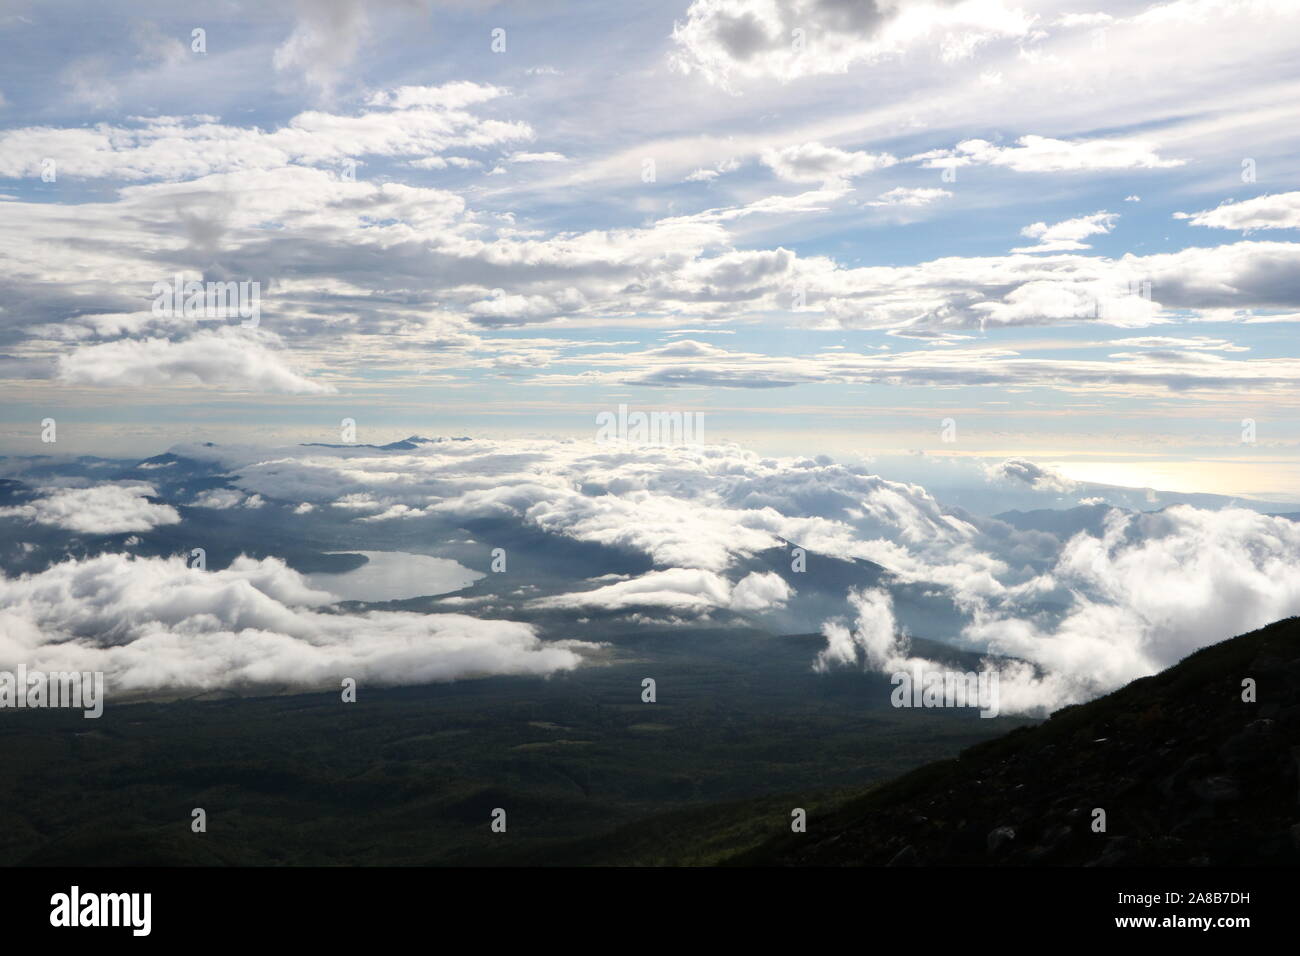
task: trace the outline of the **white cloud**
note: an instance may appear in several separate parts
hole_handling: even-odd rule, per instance
[[[961,634],[969,645],[1030,663],[998,665],[1003,712],[1050,707],[1086,698],[1171,664],[1194,649],[1300,610],[1300,524],[1235,508],[1215,512],[1182,506],[1135,516],[1112,508],[1104,533],[1060,538],[947,511],[924,489],[825,460],[765,458],[728,446],[646,447],[522,439],[510,441],[419,441],[399,451],[364,446],[269,449],[198,445],[177,447],[176,454],[219,465],[242,493],[389,521],[441,519],[451,527],[486,517],[650,558],[654,568],[639,574],[591,579],[590,589],[524,598],[533,609],[662,610],[674,615],[706,616],[718,610],[760,615],[792,606],[795,590],[773,572],[738,570],[757,555],[794,543],[816,556],[873,561],[887,569],[889,587],[915,583],[946,597],[966,622]],[[525,625],[400,614],[328,615],[309,610],[331,600],[278,562],[241,560],[227,572],[191,572],[180,559],[138,561],[111,555],[54,566],[32,583],[0,582],[0,604],[47,662],[60,635],[118,661],[101,658],[142,686],[215,686],[263,672],[266,680],[337,680],[335,667],[356,667],[389,680],[442,679],[402,674],[454,676],[474,672],[541,672],[578,663],[577,651],[541,644]],[[868,590],[850,597],[858,625],[828,622],[818,668],[847,664],[889,669],[911,659],[887,593]],[[990,477],[1052,494],[1078,491],[1077,484],[1030,460],[1010,459],[990,467]],[[443,654],[442,625],[482,629],[483,642],[466,640],[454,666]],[[58,596],[74,588],[89,589],[79,603]],[[91,510],[68,505],[62,515]]]
[[[293,32],[275,51],[273,60],[276,70],[300,71],[307,83],[327,92],[333,85],[339,72],[354,61],[359,48],[370,32],[369,18],[364,0],[296,0],[297,19]]]
[[[793,266],[793,284],[807,289],[809,306],[824,308],[827,321],[848,327],[962,329],[994,324],[1047,325],[1094,320],[1122,326],[1144,326],[1170,321],[1164,310],[1187,308],[1209,317],[1239,321],[1250,317],[1243,310],[1285,308],[1293,299],[1300,300],[1300,285],[1293,281],[1292,262],[1300,264],[1300,244],[1273,242],[1242,242],[1210,248],[1194,248],[1144,256],[1129,254],[1117,259],[1074,255],[943,258],[910,266],[842,269],[826,262],[800,259]],[[1150,283],[1150,299],[1132,293]]]
[[[433,156],[410,161],[405,165],[420,169],[441,169],[452,168],[465,169],[480,168],[483,164],[476,160],[463,157],[450,156],[446,157],[438,156]]]
[[[1175,218],[1188,220],[1194,225],[1216,228],[1246,231],[1261,229],[1279,229],[1300,228],[1300,190],[1286,193],[1264,195],[1240,202],[1227,201],[1214,209],[1195,213],[1174,213]]]
[[[533,139],[529,124],[481,118],[463,108],[505,95],[504,88],[459,81],[439,87],[405,87],[370,97],[376,110],[350,115],[312,110],[300,113],[276,130],[222,124],[210,116],[134,118],[133,125],[55,128],[51,127],[17,127],[0,132],[0,177],[41,176],[46,157],[58,157],[58,176],[135,180],[158,179],[177,180],[242,170],[270,170],[293,164],[336,166],[368,156],[426,157],[457,148],[482,148]]]
[[[873,206],[892,206],[915,207],[926,206],[945,198],[951,198],[953,194],[947,190],[939,188],[920,188],[896,187],[878,195],[878,199],[867,204]]]
[[[437,86],[404,86],[389,90],[382,90],[375,93],[367,100],[368,105],[397,110],[422,109],[459,110],[506,95],[509,90],[490,84],[481,84],[468,81],[457,81]]]
[[[223,488],[207,489],[199,494],[192,503],[192,506],[220,510],[227,510],[239,507],[250,509],[261,508],[266,503],[260,495],[247,495],[237,489]]]
[[[454,520],[511,517],[543,531],[648,556],[659,571],[692,571],[685,576],[644,576],[619,583],[598,597],[615,599],[632,592],[692,593],[707,603],[725,607],[731,599],[724,574],[738,563],[790,540],[838,556],[888,560],[903,571],[917,562],[905,552],[912,545],[942,558],[935,563],[956,567],[975,532],[968,523],[947,515],[922,487],[889,481],[852,467],[803,459],[768,459],[728,446],[640,447],[537,440],[476,441],[423,443],[410,452],[369,449],[275,449],[179,446],[176,453],[218,463],[239,475],[231,481],[242,490],[268,499],[347,507],[361,516],[391,514],[390,521],[432,515]],[[740,602],[785,600],[775,580],[761,576],[736,586]]]
[[[88,560],[68,560],[37,574],[15,579],[0,577],[0,667],[12,669],[19,664],[46,671],[103,671],[110,705],[114,693],[140,690],[278,685],[337,689],[343,677],[355,678],[361,686],[415,684],[498,674],[544,675],[575,668],[595,645],[572,641],[543,642],[531,625],[502,620],[480,620],[463,615],[400,612],[328,613],[314,609],[332,601],[331,594],[312,589],[303,577],[276,559],[239,558],[226,570],[202,571],[186,568],[183,558],[141,558],[108,553]]]
[[[569,159],[564,154],[552,151],[544,152],[530,152],[522,151],[513,153],[509,157],[509,161],[513,163],[546,163],[565,162]]]
[[[101,535],[150,530],[159,526],[177,524],[182,519],[171,505],[150,502],[148,498],[156,495],[155,488],[145,484],[124,483],[120,484],[101,484],[87,488],[59,488],[29,503],[0,509],[0,517],[11,517],[57,527],[74,532]]]
[[[1249,347],[1238,345],[1226,339],[1207,336],[1141,336],[1110,340],[1109,345],[1130,348],[1196,351],[1227,352],[1241,352],[1250,351]]]
[[[1035,17],[995,0],[963,0],[953,3],[937,3],[926,0],[896,0],[892,2],[846,3],[817,0],[695,0],[687,10],[685,20],[674,23],[673,38],[678,45],[669,62],[684,74],[698,73],[710,82],[729,89],[770,78],[785,82],[807,75],[845,72],[857,64],[868,65],[928,45],[945,63],[968,58],[975,49],[996,39],[1022,37],[1028,32]]]
[[[827,621],[821,630],[828,644],[816,657],[812,669],[824,673],[838,665],[860,666],[877,671],[901,669],[898,665],[906,662],[903,649],[903,637],[894,615],[892,601],[887,591],[880,589],[867,589],[849,593],[850,604],[857,610],[856,625],[852,630],[839,621]]]
[[[732,592],[730,603],[731,609],[742,612],[765,611],[783,606],[795,593],[788,583],[774,572],[759,573],[755,572],[749,574],[738,582]]]
[[[691,182],[707,182],[734,171],[740,167],[740,160],[731,157],[717,163],[713,169],[703,168],[697,169],[685,177],[684,181]]]
[[[58,371],[60,380],[70,385],[133,388],[143,386],[204,385],[226,389],[294,394],[324,394],[334,391],[332,386],[313,381],[294,371],[266,344],[276,339],[266,334],[255,336],[243,333],[251,331],[226,327],[215,331],[202,331],[180,341],[158,338],[128,339],[85,346],[59,358]]]
[[[717,609],[729,609],[741,612],[759,612],[781,607],[794,593],[788,584],[775,573],[751,573],[734,586],[723,576],[711,571],[692,568],[673,568],[657,571],[589,590],[536,599],[529,606],[539,608],[596,608],[604,610],[621,610],[631,608],[664,608],[679,612],[705,612]]]
[[[1000,146],[983,139],[962,140],[953,150],[936,150],[910,157],[911,161],[920,161],[929,168],[943,168],[975,164],[1001,166],[1020,172],[1068,172],[1168,168],[1184,165],[1185,160],[1162,158],[1146,141],[1138,139],[1103,139],[1070,141],[1030,134],[1019,137],[1016,146]]]
[[[863,151],[848,151],[814,142],[810,142],[777,149],[767,149],[762,154],[761,159],[777,176],[792,182],[825,184],[832,187],[845,180],[894,165],[898,159],[887,154],[875,154]]]
[[[827,621],[821,629],[827,644],[814,661],[813,670],[824,673],[838,666],[853,666],[886,674],[911,673],[918,667],[922,673],[940,673],[952,670],[950,665],[910,654],[910,639],[894,618],[893,599],[882,588],[850,592],[849,600],[857,615],[851,628],[839,620]],[[1076,674],[1037,670],[1027,661],[986,659],[981,661],[979,670],[996,676],[989,708],[996,713],[1044,713],[1081,699],[1081,686],[1088,686]]]
[[[986,475],[993,480],[1021,482],[1036,490],[1044,490],[1062,493],[1068,493],[1078,487],[1076,482],[1048,468],[1022,458],[1012,458],[986,467]]]
[[[1102,12],[1095,12],[1091,13],[1073,13],[1065,14],[1058,18],[1056,23],[1065,27],[1082,27],[1103,25],[1113,22],[1114,18],[1109,14]]]
[[[1051,572],[1024,586],[1018,596],[1023,602],[1051,594],[1070,602],[1068,610],[1054,626],[1022,611],[1005,608],[980,611],[964,634],[999,653],[1021,657],[1061,677],[1063,693],[1051,702],[1057,705],[1084,699],[1171,666],[1195,650],[1300,612],[1300,523],[1238,509],[1211,511],[1176,505],[1161,512],[1134,516],[1111,510],[1103,536],[1081,533],[1069,541]]]
[[[589,364],[607,369],[570,374],[541,372],[531,380],[539,386],[570,384],[617,386],[638,385],[679,388],[698,387],[768,389],[819,383],[919,386],[1049,387],[1067,391],[1152,396],[1173,391],[1183,394],[1229,391],[1289,394],[1300,371],[1300,360],[1289,358],[1230,359],[1210,353],[1243,351],[1231,348],[1182,350],[1156,348],[1116,353],[1096,360],[1025,355],[1010,349],[959,346],[964,335],[913,327],[894,334],[947,347],[943,350],[897,352],[833,350],[805,356],[771,356],[712,347],[706,352],[695,348],[677,354],[662,349],[587,358]],[[1148,300],[1134,294],[1113,293],[1114,308],[1107,302],[1104,320],[1094,317],[1097,300],[1087,288],[1070,291],[1045,284],[1013,297],[996,317],[1017,325],[1021,310],[1038,324],[1047,309],[1083,321],[1099,321],[1120,328],[1130,324],[1119,307],[1128,305],[1136,325],[1147,325]]]
[[[962,636],[980,649],[1018,661],[984,660],[983,667],[998,673],[1000,709],[1005,713],[1051,710],[1088,699],[1167,668],[1198,649],[1300,612],[1300,523],[1239,509],[1212,511],[1176,505],[1161,512],[1133,515],[1112,508],[1100,537],[1082,531],[1069,540],[1047,572],[1016,585],[960,601],[971,617]],[[892,600],[885,590],[872,589],[849,594],[858,617],[852,628],[837,620],[826,621],[821,632],[828,642],[813,664],[821,672],[836,666],[858,666],[886,673],[908,670],[915,664],[938,670],[943,666],[909,655],[907,635],[896,620]],[[1059,614],[1047,610],[1053,603],[1065,606]]]
[[[1103,211],[1091,215],[1063,221],[1050,225],[1039,221],[1020,230],[1022,235],[1039,240],[1036,246],[1013,249],[1012,252],[1052,252],[1081,250],[1091,248],[1080,240],[1090,236],[1110,233],[1119,215]]]

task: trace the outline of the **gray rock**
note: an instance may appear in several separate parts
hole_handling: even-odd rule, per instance
[[[987,849],[992,854],[997,854],[1009,848],[1016,838],[1016,832],[1014,828],[1009,826],[999,826],[990,832],[987,837]]]
[[[1224,775],[1217,775],[1204,778],[1193,782],[1191,788],[1196,797],[1207,804],[1216,805],[1232,802],[1241,799],[1241,793],[1237,782],[1233,777]]]

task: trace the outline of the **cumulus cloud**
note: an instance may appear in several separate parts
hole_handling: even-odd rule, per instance
[[[1089,245],[1080,241],[1090,236],[1110,233],[1119,215],[1103,211],[1090,215],[1062,221],[1051,225],[1039,221],[1022,229],[1020,234],[1037,240],[1037,245],[1013,249],[1012,252],[1055,252],[1088,249]]]
[[[762,162],[781,178],[792,182],[825,184],[832,187],[845,180],[894,165],[898,160],[889,154],[875,154],[863,151],[848,151],[814,142],[810,142],[764,151],[761,156]]]
[[[828,2],[824,0],[694,0],[682,21],[674,23],[673,38],[677,46],[670,59],[675,68],[687,74],[698,73],[710,82],[734,91],[745,83],[772,78],[786,83],[802,76],[823,73],[842,73],[858,64],[868,65],[928,44],[947,63],[968,58],[974,50],[994,39],[1025,36],[1035,17],[995,0],[965,0],[961,2],[929,2],[925,0],[870,0],[860,3]]]
[[[813,670],[824,673],[838,665],[858,666],[881,672],[900,669],[907,665],[906,640],[895,619],[892,602],[888,592],[882,589],[867,589],[851,592],[848,599],[858,613],[853,629],[840,620],[828,621],[822,626],[822,634],[828,645],[819,652],[813,664]]]
[[[970,618],[961,635],[970,645],[991,655],[982,665],[999,676],[999,704],[1003,712],[1044,712],[1091,698],[1168,667],[1200,648],[1300,612],[1300,522],[1234,508],[1213,511],[1180,505],[1159,512],[1136,514],[1110,509],[1102,533],[1078,532],[1063,545],[1053,564],[1042,573],[998,592],[973,595],[960,603]],[[827,643],[814,662],[815,670],[852,666],[887,673],[910,670],[915,665],[938,671],[943,665],[910,656],[907,635],[896,620],[891,596],[883,588],[851,593],[857,622],[827,621],[821,629]]]
[[[58,488],[29,503],[0,509],[0,517],[11,517],[82,533],[101,535],[150,530],[159,526],[177,524],[181,520],[177,511],[170,505],[148,501],[157,493],[151,485],[137,483],[105,483],[86,488]]]
[[[1300,612],[1300,523],[1241,509],[1211,511],[1180,505],[1155,513],[1135,515],[1111,510],[1102,536],[1080,533],[1068,542],[1052,570],[1020,588],[1015,597],[1025,603],[1051,596],[1068,602],[1068,610],[1053,624],[1022,610],[994,607],[977,611],[964,635],[996,652],[1024,658],[1057,677],[1061,692],[1051,703],[1058,705],[1084,699],[1167,667],[1200,648]]]
[[[851,627],[841,620],[828,621],[823,625],[822,634],[827,643],[814,662],[813,669],[823,674],[838,666],[856,667],[889,675],[904,673],[936,674],[952,671],[951,665],[911,654],[909,637],[896,620],[891,595],[882,588],[850,592],[849,600],[857,615]],[[1018,659],[1005,660],[984,658],[979,671],[989,673],[993,696],[986,702],[994,713],[1044,713],[1079,699],[1081,681],[1078,674],[1047,671],[1026,660]]]
[[[544,675],[575,668],[596,645],[573,641],[543,641],[531,625],[503,620],[480,620],[460,614],[424,614],[403,612],[329,613],[317,609],[333,600],[330,594],[311,588],[304,578],[278,560],[240,557],[225,571],[201,571],[187,568],[182,558],[144,558],[108,553],[91,559],[65,561],[37,574],[14,579],[0,577],[0,668],[13,669],[19,664],[46,671],[104,671],[109,701],[114,692],[166,689],[283,685],[299,688],[334,686],[348,676],[362,684],[415,684],[498,674]]]
[[[986,467],[986,474],[992,480],[1020,482],[1035,490],[1042,490],[1068,493],[1078,487],[1076,482],[1050,469],[1023,458],[1012,458]]]
[[[1188,220],[1194,225],[1216,228],[1246,231],[1261,229],[1281,229],[1300,228],[1300,190],[1286,193],[1264,195],[1240,202],[1227,201],[1214,209],[1193,213],[1174,213],[1175,218]]]
[[[730,608],[737,611],[766,611],[783,606],[795,594],[795,590],[783,579],[774,572],[755,572],[747,575],[738,582],[732,592],[729,604]]]

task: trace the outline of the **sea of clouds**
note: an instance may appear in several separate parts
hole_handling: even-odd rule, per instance
[[[638,574],[593,574],[563,589],[522,599],[520,606],[539,611],[661,613],[686,624],[724,612],[762,623],[792,600],[817,571],[814,560],[806,578],[746,566],[759,553],[798,545],[812,555],[876,562],[889,572],[879,586],[846,589],[842,613],[821,622],[827,647],[808,665],[820,670],[850,666],[891,673],[914,660],[894,606],[898,587],[920,589],[949,601],[962,621],[953,632],[920,634],[998,656],[1003,712],[1044,710],[1083,700],[1169,666],[1196,649],[1300,612],[1300,523],[1231,506],[1217,510],[1178,505],[1147,513],[1111,508],[1100,523],[1048,533],[945,507],[924,488],[824,458],[771,458],[731,446],[642,447],[555,440],[414,441],[396,449],[367,446],[177,446],[174,453],[226,473],[229,489],[179,502],[160,501],[153,485],[123,481],[77,489],[51,487],[31,501],[4,509],[1,518],[88,535],[151,531],[180,521],[179,507],[280,509],[307,528],[323,514],[366,528],[436,518],[445,526],[485,518],[643,558],[650,569]],[[53,563],[38,573],[0,579],[0,668],[21,663],[49,670],[104,670],[115,689],[210,688],[266,684],[317,686],[348,676],[394,685],[496,674],[549,674],[578,667],[599,647],[594,641],[554,640],[536,623],[445,613],[348,610],[278,558],[240,558],[223,570],[198,571],[182,559],[107,552]],[[987,469],[986,481],[1023,481],[1028,462]]]

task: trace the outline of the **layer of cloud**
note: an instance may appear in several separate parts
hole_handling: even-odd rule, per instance
[[[375,94],[369,102],[374,109],[352,115],[311,110],[296,115],[278,130],[223,124],[213,115],[137,117],[132,125],[81,127],[17,127],[0,132],[0,177],[41,177],[52,163],[56,177],[114,178],[127,181],[188,179],[242,170],[268,170],[295,164],[340,167],[368,156],[417,158],[456,149],[475,149],[532,140],[534,131],[525,123],[485,119],[466,109],[507,94],[504,88],[461,81],[433,87],[404,87]]]
[[[1066,514],[1053,532],[947,509],[926,489],[826,459],[762,457],[732,446],[651,446],[529,439],[508,441],[415,439],[392,448],[365,446],[262,448],[202,444],[174,448],[235,488],[208,505],[249,503],[303,512],[304,504],[358,528],[424,522],[423,527],[463,528],[486,522],[501,535],[558,536],[615,554],[642,556],[651,569],[520,594],[505,603],[531,611],[666,613],[679,622],[725,615],[780,616],[820,587],[818,560],[869,561],[886,569],[877,588],[843,594],[858,622],[826,621],[827,647],[810,665],[897,668],[911,660],[893,602],[899,593],[923,594],[949,608],[947,628],[968,647],[1020,661],[998,664],[1003,712],[1049,708],[1092,696],[1169,665],[1196,648],[1300,611],[1300,523],[1232,508],[1216,511],[1179,506],[1151,513]],[[314,610],[334,600],[277,561],[241,559],[220,573],[189,570],[181,559],[101,557],[58,564],[33,577],[0,583],[11,641],[24,634],[25,660],[43,665],[99,662],[134,686],[211,686],[244,681],[322,681],[346,667],[382,680],[449,679],[474,673],[540,673],[578,664],[583,647],[543,644],[525,625],[403,613],[329,614]],[[144,531],[175,519],[143,499],[152,487],[104,485],[97,489],[111,508],[85,489],[60,489],[10,515],[34,521],[39,511],[69,530],[85,530],[93,513],[99,529]],[[1077,484],[1031,460],[1011,459],[989,466],[989,480],[1047,495],[1077,494]],[[807,585],[753,565],[792,545],[807,549]],[[464,640],[441,641],[444,625]],[[149,519],[129,518],[143,507]]]
[[[933,151],[911,157],[929,168],[949,168],[973,165],[1002,166],[1018,172],[1073,172],[1169,168],[1183,165],[1186,160],[1161,157],[1148,142],[1138,139],[1122,139],[1064,140],[1031,134],[1020,137],[1014,146],[1001,146],[982,139],[960,141],[954,149]]]
[[[536,599],[529,606],[540,608],[586,608],[610,611],[631,608],[660,608],[681,611],[705,612],[717,609],[728,609],[740,612],[764,612],[782,607],[794,593],[793,589],[775,573],[750,573],[734,585],[722,575],[710,571],[690,568],[675,568],[652,572],[630,579],[592,589]]]
[[[575,668],[595,645],[572,641],[544,642],[531,625],[503,620],[480,620],[460,614],[424,614],[403,612],[329,613],[316,609],[334,600],[277,559],[240,558],[224,571],[203,571],[187,568],[182,558],[141,558],[108,553],[88,560],[68,560],[37,574],[15,579],[0,577],[0,668],[13,670],[20,664],[46,671],[103,671],[110,705],[114,693],[146,690],[280,685],[298,688],[338,688],[343,678],[354,678],[360,686],[415,684],[501,674],[545,675]]]
[[[149,498],[157,494],[152,486],[140,483],[108,483],[86,488],[58,488],[28,503],[0,509],[0,517],[10,517],[81,533],[103,535],[152,530],[159,526],[177,524],[181,520],[177,511],[168,504],[151,502]]]
[[[60,380],[70,385],[117,387],[163,386],[193,384],[227,389],[294,394],[320,394],[332,392],[333,387],[309,379],[289,368],[280,356],[264,344],[270,336],[251,336],[238,329],[225,328],[211,332],[200,332],[178,342],[162,338],[127,339],[82,347],[59,359],[58,372]]]

